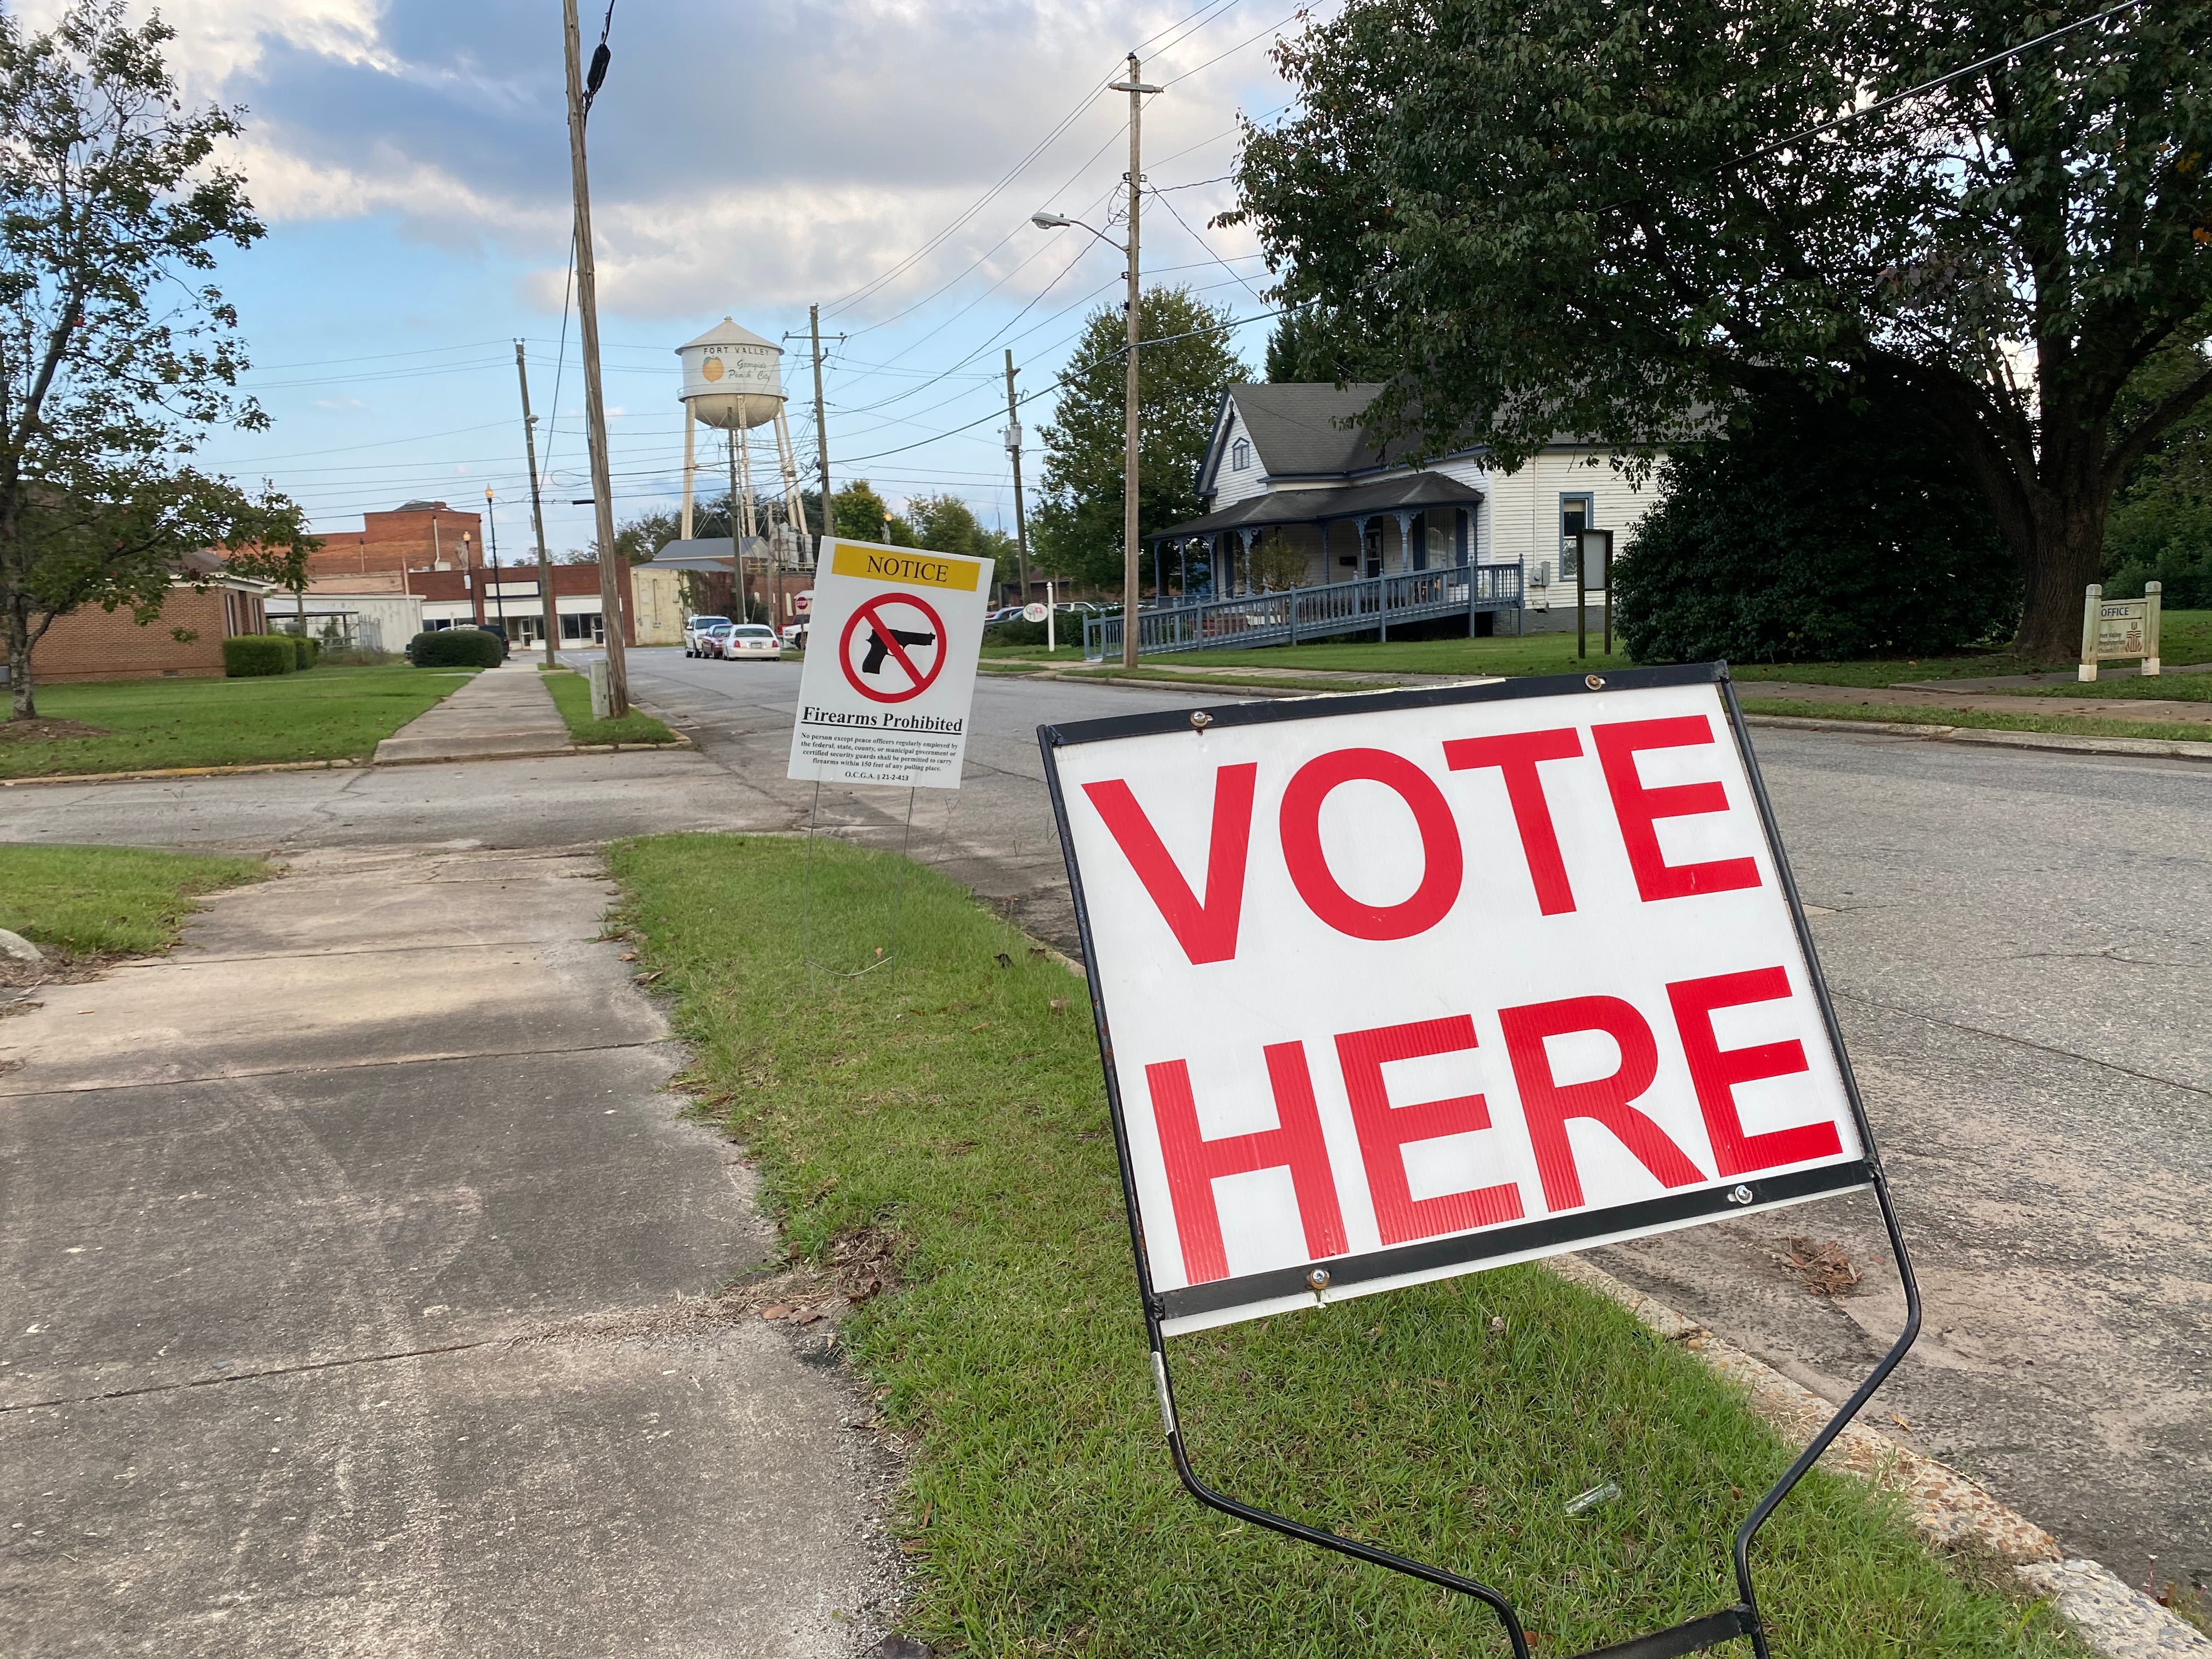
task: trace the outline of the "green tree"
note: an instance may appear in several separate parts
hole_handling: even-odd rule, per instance
[[[244,362],[234,311],[207,279],[221,244],[246,248],[263,234],[239,176],[214,160],[217,147],[243,131],[234,110],[183,107],[161,54],[174,32],[157,18],[132,27],[119,0],[76,0],[50,31],[27,34],[15,15],[0,11],[0,593],[12,680],[12,718],[35,716],[30,653],[57,617],[91,603],[155,618],[187,553],[222,546],[234,568],[290,586],[300,584],[311,546],[296,506],[269,486],[252,495],[185,461],[212,427],[266,428],[265,416],[234,387]]]
[[[884,538],[885,520],[891,516],[888,505],[865,479],[855,479],[836,491],[831,498],[835,531],[838,536],[860,541],[880,542]]]
[[[950,493],[913,497],[908,501],[906,512],[897,521],[904,532],[899,544],[973,557],[989,556],[984,544],[985,532],[965,501]]]
[[[2139,460],[2113,504],[2106,531],[2106,592],[2115,597],[2140,597],[2147,580],[2161,581],[2165,605],[2177,608],[2212,608],[2212,403],[2206,403],[2173,426]],[[2160,351],[2131,382],[2124,404],[2152,407],[2200,371],[2207,359],[2204,341],[2176,342]]]
[[[1125,317],[1120,306],[1105,306],[1091,313],[1062,385],[1053,422],[1039,434],[1046,458],[1039,501],[1029,517],[1033,562],[1038,568],[1097,589],[1120,591],[1122,582]],[[1196,489],[1197,474],[1225,389],[1249,378],[1249,370],[1227,343],[1228,309],[1214,309],[1182,287],[1152,289],[1141,296],[1139,316],[1139,531],[1162,528],[1198,516],[1204,508]]]
[[[1397,373],[1398,362],[1346,313],[1328,312],[1316,306],[1288,311],[1279,319],[1268,341],[1266,356],[1267,379],[1273,383],[1326,382],[1341,386],[1354,382],[1387,381]]]
[[[1437,444],[1479,437],[1516,465],[1562,428],[1644,449],[1695,434],[1711,408],[1809,388],[1894,418],[1924,413],[1960,458],[2024,577],[2025,605],[2014,648],[2051,660],[2075,649],[2082,586],[2100,574],[2108,502],[2140,456],[2212,390],[2209,368],[2130,420],[2118,405],[2130,376],[2211,302],[2212,0],[2147,3],[1808,139],[1808,130],[2051,30],[2066,19],[2050,3],[1996,0],[1370,0],[1313,27],[1280,54],[1304,112],[1275,131],[1248,125],[1240,170],[1243,212],[1275,262],[1283,295],[1355,316],[1406,365],[1376,411],[1380,425],[1420,428]]]

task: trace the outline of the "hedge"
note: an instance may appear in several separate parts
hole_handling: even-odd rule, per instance
[[[314,639],[302,635],[289,635],[295,648],[297,670],[305,670],[314,666],[319,656],[319,643]]]
[[[1660,470],[1660,498],[1613,567],[1616,633],[1636,661],[1813,661],[1878,656],[1915,658],[1954,651],[2009,635],[2020,615],[2020,581],[2006,548],[1954,448],[1905,422],[1853,410],[1841,399],[1825,404],[1758,404],[1724,436],[1677,450]]]
[[[458,628],[416,634],[407,648],[410,659],[417,666],[474,666],[489,668],[499,666],[504,658],[499,637],[475,628]]]
[[[291,636],[280,635],[231,635],[222,642],[226,678],[245,678],[277,675],[293,672],[301,659]]]

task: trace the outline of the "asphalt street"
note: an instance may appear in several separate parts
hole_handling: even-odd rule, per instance
[[[1754,736],[1898,1198],[1928,1305],[1927,1333],[1869,1416],[1976,1476],[2064,1542],[2139,1583],[2151,1556],[2172,1577],[2212,1576],[2212,1050],[2202,1008],[2212,971],[2212,768],[1765,728]],[[677,828],[825,829],[933,862],[1048,939],[1069,945],[1073,924],[1033,733],[1039,722],[1218,701],[1222,693],[982,680],[963,789],[949,794],[895,791],[815,792],[782,778],[799,665],[688,659],[670,650],[632,653],[635,696],[694,738],[699,752],[0,791],[0,837],[291,851],[328,845],[551,846]],[[1601,1252],[1601,1261],[1829,1396],[1839,1398],[1886,1346],[1903,1312],[1870,1206],[1856,1199],[1808,1206]],[[1839,1245],[1863,1279],[1837,1298],[1807,1289],[1789,1263],[1792,1239]]]

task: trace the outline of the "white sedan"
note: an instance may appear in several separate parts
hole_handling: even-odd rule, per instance
[[[720,636],[720,654],[727,659],[756,659],[773,660],[781,659],[781,645],[775,631],[766,625],[752,623],[739,623]]]

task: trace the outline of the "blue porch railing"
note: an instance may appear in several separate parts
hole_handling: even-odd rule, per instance
[[[1289,644],[1372,629],[1387,640],[1389,626],[1449,617],[1518,609],[1522,598],[1522,571],[1516,564],[1450,567],[1218,600],[1192,602],[1139,611],[1138,652],[1147,654]],[[1122,653],[1123,617],[1085,617],[1084,638],[1085,660],[1099,661]]]

